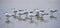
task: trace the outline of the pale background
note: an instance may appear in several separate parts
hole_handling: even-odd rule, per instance
[[[57,16],[57,20],[51,21],[50,21],[47,23],[39,23],[38,25],[32,24],[27,23],[18,21],[17,23],[16,20],[12,18],[10,18],[10,21],[13,22],[9,24],[8,28],[60,28],[60,14],[59,16],[60,12],[60,0],[0,0],[0,18],[1,16],[0,23],[0,28],[6,28],[6,23],[5,22],[6,18],[3,13],[7,12],[12,13],[11,8],[24,9],[34,9],[38,8],[41,9],[48,10],[48,8],[53,8],[58,10],[59,11],[55,14],[53,15]]]

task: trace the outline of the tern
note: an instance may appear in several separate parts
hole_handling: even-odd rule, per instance
[[[53,13],[58,11],[59,10],[49,9],[50,15],[49,17],[52,19],[53,18],[57,19],[56,18],[53,14]]]

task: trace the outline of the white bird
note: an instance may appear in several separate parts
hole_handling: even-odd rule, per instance
[[[41,13],[41,15],[48,15],[48,13]]]
[[[17,14],[17,15],[20,19],[23,14],[23,12],[18,11]]]
[[[12,15],[8,13],[5,13],[6,18],[7,17],[11,17]]]
[[[15,15],[12,15],[15,19],[18,11],[18,10],[14,8],[12,10],[14,14]]]
[[[51,9],[49,7],[50,16],[49,16],[51,20],[52,18],[56,19],[56,18],[53,14],[53,13],[58,11],[59,10]]]
[[[29,13],[30,11],[26,9],[24,10],[25,18],[25,19],[29,19]]]
[[[9,19],[12,15],[7,12],[8,13],[4,13],[7,18],[6,23],[9,24],[10,23]]]
[[[34,12],[37,14],[34,16],[39,16],[39,11],[41,10],[37,9],[34,9]]]
[[[48,10],[51,12],[57,12],[57,10],[51,9]]]
[[[20,16],[23,15],[24,11],[22,10],[18,10],[17,14]]]

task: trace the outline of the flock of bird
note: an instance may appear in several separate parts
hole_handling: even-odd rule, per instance
[[[45,16],[43,15],[49,15],[49,13],[45,13],[44,10],[36,9],[35,9],[31,11],[27,10],[29,9],[21,10],[23,9],[17,10],[16,11],[14,7],[13,13],[15,14],[10,14],[7,12],[5,13],[6,19],[7,17],[6,23],[10,24],[8,23],[10,23],[9,18],[12,17],[15,19],[18,19],[20,21],[29,21],[31,23],[37,23],[39,21],[40,22],[44,22],[45,21],[43,17]],[[50,15],[51,13],[50,18],[53,19],[51,18],[55,18],[57,17],[53,16],[53,13],[58,11],[57,10],[51,9],[49,9]],[[23,16],[24,14],[25,16],[26,17]],[[33,15],[33,13],[34,13],[34,14]],[[23,17],[24,17],[24,18],[23,19]]]

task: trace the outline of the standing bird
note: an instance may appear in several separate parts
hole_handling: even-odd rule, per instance
[[[12,10],[14,14],[15,15],[11,15],[15,18],[16,18],[17,11],[14,7],[13,10]]]
[[[44,11],[43,10],[35,9],[36,13],[36,15],[35,15],[37,18],[37,20],[43,20],[43,15],[42,15]]]
[[[49,9],[50,14],[50,18],[55,18],[56,20],[56,17],[52,15],[56,12],[57,12],[57,10],[51,9]]]
[[[35,15],[37,18],[37,20],[44,21],[45,21],[43,17],[44,15],[48,15],[48,13],[45,13],[44,10],[42,10],[36,9],[36,15]]]
[[[12,15],[8,13],[5,13],[5,15],[7,18],[6,23],[9,24],[10,23],[9,19]]]
[[[23,10],[19,10],[18,14],[20,18],[23,14]]]
[[[36,14],[35,16],[36,16],[38,20],[40,16],[39,15],[39,11],[41,10],[37,9],[34,9],[34,10]]]
[[[28,15],[29,13],[30,12],[26,9],[25,8],[24,14],[26,15],[25,18],[25,19],[29,19]]]
[[[17,18],[19,21],[23,19],[22,18],[21,16],[23,15],[23,10],[18,10],[17,14],[19,15]]]

